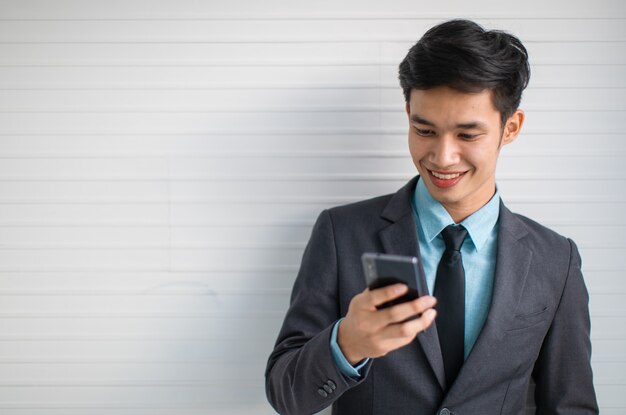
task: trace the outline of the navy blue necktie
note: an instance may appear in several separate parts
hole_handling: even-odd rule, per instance
[[[436,323],[443,359],[448,388],[453,384],[464,361],[464,325],[465,303],[465,278],[460,249],[467,235],[467,230],[462,226],[449,225],[441,233],[446,244],[446,248],[438,266],[434,291],[434,295],[437,299],[437,314]]]

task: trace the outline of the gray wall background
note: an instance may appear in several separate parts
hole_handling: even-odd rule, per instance
[[[595,381],[603,414],[626,413],[626,241],[626,174],[622,168],[626,159],[626,8],[622,1],[582,1],[468,2],[362,1],[156,1],[0,0],[0,413],[11,415],[122,415],[270,414],[263,390],[263,369],[288,303],[291,286],[315,217],[324,208],[394,191],[415,173],[406,144],[407,125],[395,69],[409,47],[433,24],[454,17],[472,18],[488,27],[513,31],[529,46],[533,75],[522,103],[528,117],[521,138],[503,150],[498,171],[498,184],[507,205],[575,239],[579,245],[591,298]]]

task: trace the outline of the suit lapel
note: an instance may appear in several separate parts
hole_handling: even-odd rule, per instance
[[[416,225],[411,207],[411,199],[417,180],[416,176],[393,196],[380,216],[391,222],[389,226],[382,229],[379,234],[385,253],[398,255],[417,256],[419,260],[419,276],[422,287],[427,287],[419,250],[419,244],[416,229]],[[441,386],[445,391],[445,375],[440,347],[436,328],[434,323],[430,328],[419,334],[417,338],[436,377]]]
[[[502,332],[508,328],[514,316],[522,294],[532,257],[532,251],[521,241],[527,233],[525,225],[510,212],[501,201],[500,206],[499,230],[493,293],[491,304],[486,323],[491,330]]]
[[[483,376],[486,367],[485,362],[489,361],[495,349],[500,347],[505,334],[515,317],[515,313],[520,301],[532,258],[532,252],[521,241],[527,233],[525,225],[510,212],[501,201],[500,206],[499,226],[493,294],[489,312],[483,328],[458,376],[455,386],[451,392],[463,393],[464,383],[475,381]]]

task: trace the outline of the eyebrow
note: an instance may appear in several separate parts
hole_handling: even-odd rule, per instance
[[[454,127],[462,129],[485,128],[485,124],[477,121],[465,123],[458,124]],[[410,118],[412,122],[413,122],[433,127],[437,127],[435,123],[424,118],[416,114],[412,114]]]
[[[432,122],[424,118],[423,118],[416,114],[412,114],[410,118],[412,122],[413,122],[430,126],[435,127],[436,125]]]

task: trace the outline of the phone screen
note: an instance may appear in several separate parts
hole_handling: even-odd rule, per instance
[[[420,280],[418,270],[418,261],[417,257],[392,255],[375,253],[366,253],[362,255],[362,260],[366,281],[369,289],[371,290],[398,283],[406,284],[409,288],[408,292],[403,296],[382,304],[376,307],[380,309],[416,299],[426,291],[420,289]]]

